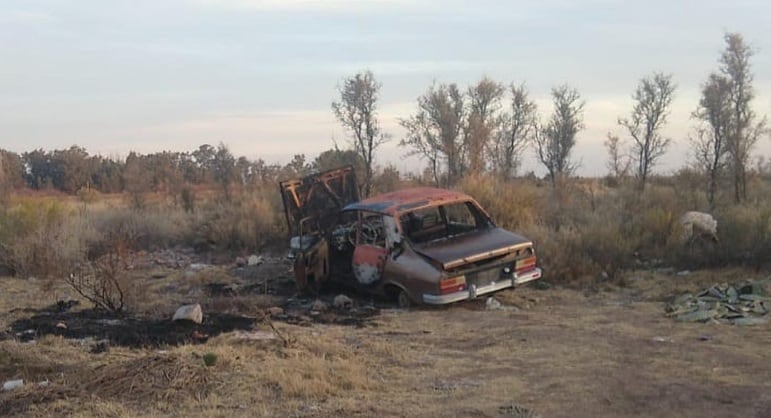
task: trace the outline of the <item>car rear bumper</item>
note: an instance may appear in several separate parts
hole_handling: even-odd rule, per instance
[[[469,286],[469,288],[461,291],[443,295],[423,294],[423,302],[427,304],[446,304],[464,300],[474,299],[479,296],[507,288],[523,284],[541,278],[542,272],[539,267],[533,270],[520,275],[516,275],[511,279],[506,279],[491,283],[485,286],[478,287],[474,285]]]

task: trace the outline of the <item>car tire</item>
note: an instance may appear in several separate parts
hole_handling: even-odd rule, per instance
[[[397,294],[396,302],[399,308],[406,309],[410,308],[412,305],[412,301],[407,292],[402,289],[401,288]]]

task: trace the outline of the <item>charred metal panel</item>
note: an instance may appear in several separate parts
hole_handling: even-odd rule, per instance
[[[311,249],[299,253],[295,258],[293,268],[295,276],[295,281],[299,290],[305,290],[312,284],[317,287],[324,283],[328,277],[329,269],[329,249],[327,241],[323,240],[314,245]]]
[[[321,230],[329,226],[325,224],[331,221],[340,209],[349,204],[359,200],[358,186],[353,168],[349,166],[327,171],[302,178],[280,182],[280,188],[290,236],[295,236]]]
[[[387,250],[381,247],[368,245],[358,245],[354,251],[352,262],[354,274],[358,282],[365,285],[368,285],[376,282],[382,278],[382,274],[387,254]]]
[[[343,210],[360,210],[378,212],[394,216],[401,212],[427,206],[442,204],[459,201],[474,201],[471,197],[461,192],[450,190],[426,187],[417,187],[378,195],[347,206]]]

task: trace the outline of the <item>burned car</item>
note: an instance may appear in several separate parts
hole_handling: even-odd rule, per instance
[[[299,179],[280,182],[280,187],[290,234],[290,254],[294,259],[294,273],[298,289],[316,292],[329,281],[336,281],[355,286],[366,291],[390,297],[404,307],[414,303],[444,304],[465,300],[539,279],[541,275],[532,242],[521,236],[497,227],[483,208],[471,197],[458,191],[426,187],[411,188],[383,194],[360,200],[353,167],[344,167]]]

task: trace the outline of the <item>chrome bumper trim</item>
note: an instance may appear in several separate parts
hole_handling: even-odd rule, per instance
[[[522,275],[516,275],[511,279],[505,279],[497,282],[493,282],[488,285],[479,287],[472,285],[468,289],[444,295],[422,294],[423,302],[427,304],[446,304],[464,300],[474,299],[479,296],[507,288],[523,284],[541,278],[542,272],[540,268],[537,268]]]

